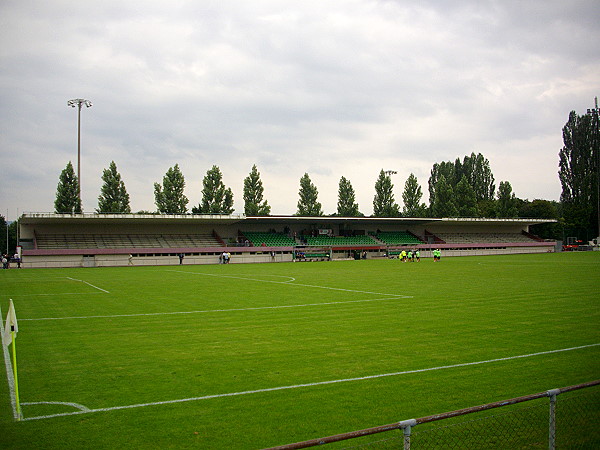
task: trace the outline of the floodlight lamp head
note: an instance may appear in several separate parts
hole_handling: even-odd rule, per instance
[[[79,98],[77,99],[73,99],[68,101],[68,106],[70,106],[74,108],[77,107],[81,108],[82,105],[84,105],[88,108],[92,106],[92,102],[86,99]]]

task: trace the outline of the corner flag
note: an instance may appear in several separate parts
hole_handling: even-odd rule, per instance
[[[4,334],[4,344],[7,346],[11,344],[13,339],[13,333],[16,338],[16,334],[18,331],[18,325],[13,303],[12,299],[10,299],[9,309],[6,320]]]

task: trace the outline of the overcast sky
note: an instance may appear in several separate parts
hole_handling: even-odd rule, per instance
[[[0,139],[1,163],[0,212],[11,220],[22,212],[52,212],[60,173],[70,161],[77,164],[77,110],[66,106],[69,98],[91,99],[94,107],[82,109],[81,176],[84,213],[96,211],[103,170],[114,160],[130,195],[132,211],[155,210],[153,182],[161,182],[168,169],[178,163],[185,177],[189,210],[201,201],[202,178],[214,164],[220,167],[225,185],[233,189],[236,213],[243,213],[243,180],[256,163],[274,215],[295,214],[300,178],[307,171],[318,190],[325,214],[335,213],[340,176],[351,180],[361,212],[372,215],[375,182],[381,169],[398,171],[392,176],[396,201],[401,204],[404,184],[410,172],[416,175],[428,202],[427,182],[433,164],[480,152],[489,160],[496,182],[509,181],[518,198],[559,200],[561,189],[557,174],[563,128],[572,109],[583,115],[600,92],[600,5],[597,0],[489,1],[282,0],[246,1],[52,0],[48,1],[6,0],[0,1]]]

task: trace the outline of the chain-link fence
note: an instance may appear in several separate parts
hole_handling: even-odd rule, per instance
[[[280,450],[297,449],[338,442],[335,448],[374,450],[379,449],[492,449],[546,448],[591,449],[600,448],[600,379],[596,381],[503,401],[397,423],[273,448]]]

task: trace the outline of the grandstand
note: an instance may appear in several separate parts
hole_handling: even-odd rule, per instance
[[[38,249],[101,249],[105,248],[110,249],[125,248],[129,249],[150,248],[162,249],[167,248],[202,247],[218,247],[222,245],[215,237],[209,234],[164,235],[154,234],[126,234],[112,235],[92,234],[88,235],[84,234],[38,234],[35,239]]]
[[[556,242],[545,242],[528,233],[530,225],[555,221],[550,220],[512,219],[441,219],[269,216],[217,215],[63,214],[25,213],[19,220],[19,244],[22,250],[22,267],[82,267],[179,264],[178,255],[185,254],[185,264],[217,264],[223,252],[231,253],[231,263],[276,262],[292,262],[297,252],[308,256],[306,260],[328,260],[355,259],[358,254],[367,259],[387,256],[407,247],[420,250],[422,258],[430,257],[432,248],[441,248],[446,256],[533,253],[555,251]]]
[[[422,244],[423,241],[415,236],[411,233],[407,231],[397,231],[383,232],[381,231],[376,234],[377,239],[387,245],[415,245]]]
[[[295,240],[289,236],[283,233],[271,232],[244,231],[242,234],[244,238],[248,239],[252,246],[269,246],[278,247],[293,246],[297,244]]]
[[[516,243],[520,242],[522,243],[531,242],[532,238],[525,234],[521,233],[466,233],[462,232],[456,233],[449,233],[445,232],[443,233],[437,233],[436,236],[439,240],[447,244],[485,243]]]
[[[304,238],[307,245],[312,246],[319,246],[332,247],[337,246],[350,247],[373,246],[379,244],[369,236],[363,235],[358,235],[356,236],[308,236]]]

